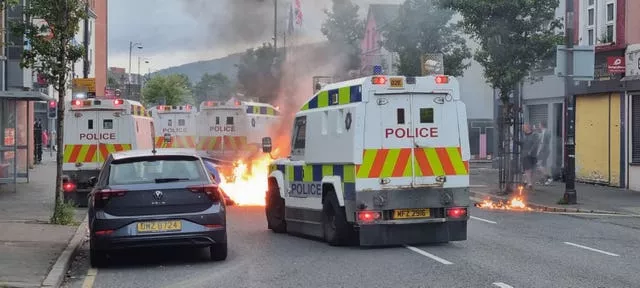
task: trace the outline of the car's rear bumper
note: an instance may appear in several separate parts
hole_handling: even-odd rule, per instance
[[[227,239],[226,234],[226,228],[217,228],[210,231],[190,233],[157,234],[151,235],[140,235],[120,237],[114,236],[102,236],[92,235],[93,248],[100,250],[112,250],[136,248],[155,247],[165,247],[169,246],[174,247],[178,246],[205,247],[218,243],[226,243]]]
[[[223,205],[214,205],[202,212],[183,214],[132,216],[115,216],[101,211],[90,217],[90,236],[96,249],[110,249],[144,247],[161,246],[209,246],[216,243],[226,243],[226,214]],[[164,232],[138,232],[138,222],[156,222],[158,221],[180,221],[180,230]]]

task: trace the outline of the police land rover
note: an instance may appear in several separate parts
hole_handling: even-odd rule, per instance
[[[466,240],[469,201],[469,147],[466,108],[460,98],[458,81],[453,77],[444,75],[419,77],[389,76],[378,75],[325,85],[297,113],[294,121],[290,158],[274,160],[270,166],[266,199],[266,216],[269,228],[276,232],[294,232],[322,238],[332,245],[358,244],[365,246],[429,243]],[[271,138],[264,137],[263,152],[271,152]]]

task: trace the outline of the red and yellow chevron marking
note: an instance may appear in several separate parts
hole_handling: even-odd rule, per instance
[[[79,163],[77,162],[86,163],[90,163],[99,162],[99,156],[97,144],[83,144],[77,145],[71,144],[67,144],[64,149],[63,158],[63,163]]]
[[[132,144],[100,144],[69,144],[65,145],[63,157],[63,163],[96,163],[103,162],[110,154],[115,152],[131,150]]]
[[[357,178],[407,177],[412,177],[413,173],[417,177],[438,176],[451,175],[449,176],[462,175],[468,175],[468,161],[463,161],[459,147],[438,147],[436,148],[417,148],[413,149],[413,159],[411,159],[412,148],[382,149],[365,149],[363,153],[363,165],[356,165],[356,174]]]
[[[452,176],[459,175],[468,175],[469,173],[468,161],[463,161],[460,147],[439,147],[435,148],[414,148],[414,157],[416,165],[414,166],[415,176],[439,176],[448,175]]]
[[[245,136],[223,136],[224,150],[243,150],[247,144],[247,137]]]
[[[172,136],[171,138],[171,142],[166,142],[164,141],[164,137],[160,136],[158,136],[155,140],[157,149],[158,148],[196,148],[195,136]]]
[[[222,137],[220,136],[208,136],[206,137],[199,137],[196,146],[197,150],[206,151],[215,151],[222,150]]]

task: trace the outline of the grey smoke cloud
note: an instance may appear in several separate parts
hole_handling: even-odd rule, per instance
[[[184,11],[208,29],[202,33],[209,45],[230,45],[234,46],[245,45],[254,45],[264,42],[272,42],[274,19],[274,0],[182,0]],[[320,29],[321,25],[325,18],[324,9],[330,9],[332,0],[302,0],[303,24],[301,33],[308,37],[315,38],[319,40],[323,39]],[[280,33],[286,29],[286,22],[292,0],[278,0],[278,24]],[[369,3],[401,3],[403,0],[356,0],[352,2],[359,4],[361,17],[365,17]]]

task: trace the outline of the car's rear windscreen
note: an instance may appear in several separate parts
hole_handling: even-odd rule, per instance
[[[206,181],[208,177],[199,158],[190,156],[154,156],[150,157],[135,157],[115,160],[110,164],[108,185],[144,184],[145,183],[157,183],[162,180],[179,181]]]

